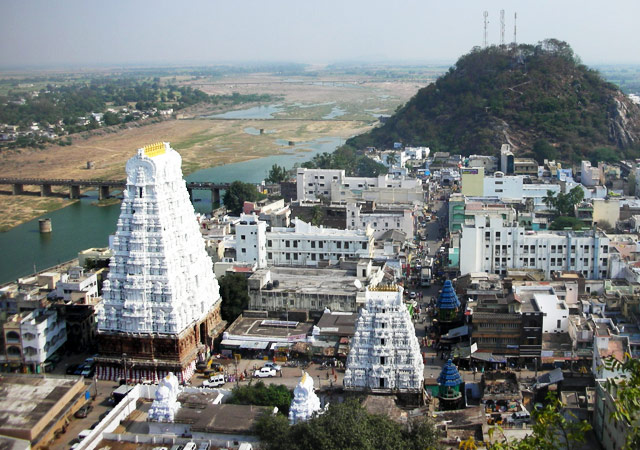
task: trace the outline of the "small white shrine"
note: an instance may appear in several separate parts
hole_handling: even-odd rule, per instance
[[[348,356],[344,380],[344,388],[350,390],[369,390],[375,392],[401,392],[423,393],[424,366],[419,344],[410,315],[403,301],[403,287],[393,285],[389,286],[368,287],[365,293],[366,302],[356,323],[354,336],[351,342],[351,349]]]
[[[116,233],[111,244],[113,255],[108,276],[103,285],[103,306],[98,314],[98,331],[146,334],[179,334],[186,328],[209,313],[220,300],[218,283],[213,272],[211,259],[207,254],[182,173],[180,156],[166,141],[141,148],[126,164],[127,181]]]
[[[290,406],[289,415],[290,424],[294,425],[299,422],[308,420],[321,411],[321,407],[320,400],[314,391],[314,382],[312,377],[305,371],[299,382],[294,390],[294,397]]]
[[[161,380],[156,391],[155,399],[149,409],[148,416],[149,421],[160,422],[173,422],[176,414],[181,405],[177,400],[179,392],[179,383],[177,377],[172,373],[170,373]]]

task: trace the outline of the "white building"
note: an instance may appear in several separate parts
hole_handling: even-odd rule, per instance
[[[424,202],[424,195],[421,180],[401,177],[395,178],[389,175],[380,175],[376,177],[345,177],[345,170],[319,169],[313,169],[299,168],[297,174],[297,201],[315,201],[321,198],[329,199],[333,202],[343,202],[361,200],[368,200],[383,203],[393,203],[398,202],[403,203]]]
[[[391,205],[375,205],[371,206],[360,203],[350,203],[346,204],[346,219],[347,229],[352,230],[361,230],[369,227],[375,230],[373,236],[377,239],[386,232],[392,230],[398,230],[404,232],[409,239],[413,238],[415,229],[414,224],[413,206],[408,205],[404,208]]]
[[[73,267],[66,274],[62,274],[60,279],[56,285],[56,296],[67,301],[73,301],[79,298],[93,298],[98,297],[97,276],[95,273],[85,273],[83,267]]]
[[[474,224],[463,224],[460,245],[460,270],[462,275],[473,272],[483,272],[506,274],[507,269],[521,269],[525,268],[542,270],[549,279],[552,271],[579,271],[588,279],[600,279],[608,277],[609,257],[609,238],[603,233],[596,231],[528,231],[514,223],[505,223],[500,217],[488,216],[486,221],[476,219]]]
[[[255,214],[250,215],[242,213],[240,222],[236,226],[236,248],[237,260],[243,262],[256,263],[257,267],[261,269],[267,267],[266,236],[267,223],[259,220]]]
[[[4,363],[19,362],[29,367],[35,372],[41,372],[43,363],[55,353],[67,340],[66,327],[64,319],[60,317],[55,309],[38,309],[31,312],[24,312],[10,316],[3,326],[5,351]]]
[[[581,184],[588,187],[592,186],[601,185],[602,175],[602,171],[600,166],[596,167],[592,167],[591,162],[582,160],[581,165]]]
[[[314,226],[297,219],[293,219],[295,228],[272,228],[270,232],[266,233],[267,245],[266,243],[267,261],[268,265],[292,265],[317,266],[320,262],[337,261],[341,258],[369,258],[373,256],[374,239],[373,230],[369,227],[357,230],[341,230]]]
[[[403,288],[394,286],[380,286],[376,288],[369,288],[365,291],[366,302],[356,323],[355,332],[348,357],[344,380],[344,389],[384,392],[406,392],[423,393],[424,368],[420,348],[409,313],[403,301]]]
[[[503,200],[525,200],[529,199],[533,202],[534,210],[547,209],[542,200],[547,196],[547,191],[551,191],[555,194],[561,192],[561,186],[558,184],[550,184],[540,183],[524,184],[524,176],[506,176],[501,172],[497,172],[492,176],[485,176],[483,182],[483,191],[482,195],[486,197],[497,197]]]
[[[565,302],[558,299],[558,298],[555,294],[539,293],[534,294],[534,298],[540,309],[544,313],[543,322],[543,333],[567,333],[569,330],[569,311]]]
[[[220,302],[218,283],[213,273],[212,262],[207,253],[181,171],[181,156],[167,143],[158,143],[141,148],[126,164],[127,183],[112,247],[113,254],[108,277],[103,286],[104,306],[98,317],[98,330],[104,332],[120,332],[150,334],[160,333],[177,335],[212,311]]]

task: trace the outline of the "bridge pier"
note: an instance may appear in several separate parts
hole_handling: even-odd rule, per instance
[[[211,191],[211,197],[212,209],[219,207],[220,203],[220,189],[218,188],[212,188]]]
[[[80,193],[80,186],[78,185],[70,185],[70,198],[73,199],[79,199],[81,194]]]
[[[108,198],[110,195],[110,188],[107,184],[107,186],[103,185],[98,187],[98,199],[101,200]]]
[[[20,195],[24,193],[24,185],[20,183],[16,183],[12,184],[12,194],[15,195]]]
[[[52,195],[52,190],[51,185],[46,184],[42,184],[40,188],[40,196],[43,197],[47,197]]]

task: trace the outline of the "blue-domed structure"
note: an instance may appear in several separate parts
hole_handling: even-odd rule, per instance
[[[449,410],[458,409],[463,405],[462,398],[462,390],[463,380],[455,365],[453,364],[450,358],[443,367],[441,372],[437,379],[439,387],[439,393],[438,397],[440,410]]]
[[[446,280],[436,302],[436,307],[438,311],[438,318],[440,322],[448,322],[456,320],[457,317],[460,310],[461,304],[455,292],[450,280]]]

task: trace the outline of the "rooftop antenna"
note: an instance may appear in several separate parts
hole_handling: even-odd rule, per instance
[[[515,12],[514,15],[514,40],[513,38],[514,45],[517,45],[517,12]]]
[[[484,32],[483,47],[486,48],[488,39],[487,38],[487,26],[489,22],[488,21],[488,12],[485,10],[483,14],[484,18]]]
[[[500,45],[503,46],[505,45],[505,11],[501,9],[500,14]]]

